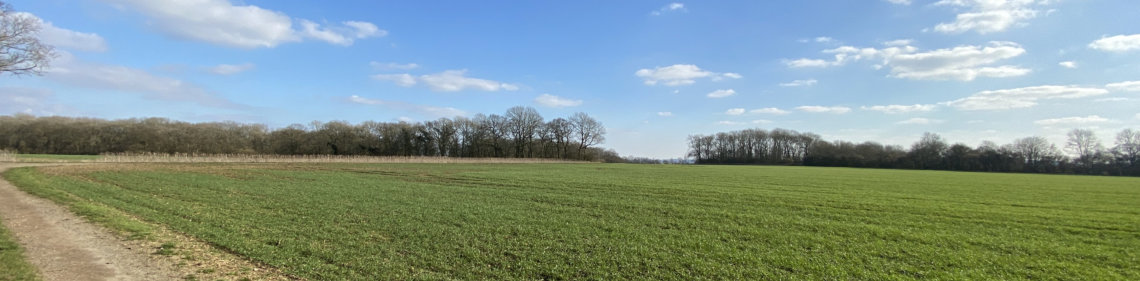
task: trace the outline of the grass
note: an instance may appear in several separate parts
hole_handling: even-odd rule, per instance
[[[0,225],[0,281],[32,281],[41,280],[38,275],[35,268],[26,261],[21,248],[14,238],[7,229]]]
[[[72,206],[99,203],[206,241],[215,246],[282,269],[286,273],[311,280],[478,279],[515,280],[606,280],[621,279],[682,280],[858,279],[881,280],[940,279],[1140,280],[1140,179],[1135,178],[788,167],[726,166],[668,166],[593,164],[122,164],[11,170],[4,176],[25,190]]]

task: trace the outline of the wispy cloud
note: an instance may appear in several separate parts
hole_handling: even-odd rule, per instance
[[[1019,45],[1012,42],[1001,42],[995,41],[983,46],[964,46],[920,52],[918,48],[911,46],[893,46],[885,48],[859,48],[848,46],[825,50],[822,53],[833,55],[833,60],[813,59],[805,58],[785,61],[786,65],[793,68],[831,67],[844,65],[851,62],[870,60],[878,61],[875,69],[889,68],[892,77],[916,80],[950,80],[971,81],[979,77],[1003,78],[1020,76],[1030,73],[1030,69],[1009,65],[994,65],[1001,61],[1020,56],[1027,51]]]
[[[723,98],[735,95],[737,93],[732,89],[723,89],[719,90],[716,90],[705,95],[709,98]]]
[[[650,14],[656,16],[662,15],[667,13],[676,12],[683,12],[687,11],[684,4],[678,2],[674,2],[666,5],[658,9],[651,12]]]
[[[246,63],[242,64],[233,65],[229,64],[221,64],[217,66],[212,67],[208,69],[209,72],[218,75],[231,75],[236,74],[254,69],[255,65],[251,63]]]
[[[433,118],[439,118],[461,116],[468,115],[465,111],[451,107],[442,107],[419,105],[412,104],[401,102],[367,98],[356,95],[352,95],[346,101],[357,104],[375,106],[380,106],[391,109],[416,113],[422,115]]]
[[[1108,90],[1097,88],[1091,88],[1075,86],[1065,86],[1047,85],[1041,86],[979,92],[968,97],[948,102],[941,103],[962,110],[970,111],[981,110],[1005,110],[1034,107],[1041,100],[1064,99],[1074,99],[1109,94]]]
[[[673,86],[690,85],[695,83],[697,79],[703,79],[707,78],[716,81],[727,79],[739,79],[743,77],[739,74],[735,73],[718,73],[704,70],[695,65],[689,64],[676,64],[671,66],[661,67],[657,67],[653,69],[641,69],[635,72],[636,76],[641,77],[646,85],[654,85],[663,84],[667,86]]]
[[[387,36],[387,31],[380,29],[371,23],[358,21],[345,21],[337,25],[321,24],[305,19],[294,19],[282,12],[266,9],[253,5],[234,4],[227,0],[187,1],[117,0],[101,0],[114,5],[136,11],[149,19],[148,23],[153,25],[160,31],[171,36],[223,46],[242,48],[272,48],[284,43],[297,42],[312,39],[345,46],[350,45],[357,39]],[[294,28],[293,22],[299,23],[300,28]]]
[[[431,90],[439,92],[454,92],[468,90],[468,89],[475,90],[492,92],[499,91],[515,91],[519,89],[518,85],[485,79],[466,77],[467,70],[447,70],[439,73],[416,76],[409,74],[378,74],[371,77],[376,80],[390,81],[400,86],[406,87],[410,87],[421,84],[428,86]]]
[[[896,114],[916,112],[928,112],[933,110],[938,106],[929,104],[916,104],[912,105],[886,105],[864,106],[860,108],[863,110],[876,111],[885,113],[890,114]]]
[[[845,114],[851,111],[850,107],[836,106],[799,106],[801,107],[796,107],[796,109],[804,112],[815,113]]]
[[[814,79],[809,79],[805,80],[796,80],[789,82],[783,83],[778,84],[783,87],[803,87],[812,86],[818,83],[818,81]]]
[[[55,26],[50,22],[45,21],[33,14],[25,12],[14,12],[11,16],[20,17],[27,17],[38,23],[41,27],[38,36],[43,42],[49,45],[70,50],[94,52],[103,52],[107,50],[108,46],[104,38],[97,34],[80,32]]]
[[[896,122],[896,124],[905,125],[926,125],[943,123],[944,121],[940,120],[924,118],[911,118],[903,121]]]
[[[54,63],[52,68],[45,75],[48,79],[75,86],[88,88],[129,92],[142,94],[146,98],[171,101],[185,101],[207,106],[225,108],[247,108],[221,97],[215,93],[192,83],[173,78],[156,75],[143,70],[117,65],[113,65],[81,61],[65,51]]]
[[[565,98],[560,97],[553,95],[547,94],[543,94],[533,100],[537,103],[544,106],[557,108],[572,107],[579,106],[583,104],[583,100],[576,100]]]
[[[943,33],[961,33],[971,31],[983,34],[1006,31],[1012,27],[1024,25],[1026,21],[1035,18],[1043,12],[1038,7],[1052,4],[1053,0],[942,0],[935,3],[934,6],[951,6],[957,8],[964,8],[968,10],[957,14],[954,22],[941,23],[933,27],[935,31]]]
[[[1115,121],[1113,120],[1101,117],[1097,115],[1090,115],[1083,117],[1069,117],[1048,119],[1038,120],[1033,123],[1035,124],[1044,126],[1061,125],[1083,125],[1103,123],[1110,123]]]

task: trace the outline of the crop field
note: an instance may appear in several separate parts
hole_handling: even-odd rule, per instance
[[[839,279],[886,280],[933,279],[1140,280],[1140,179],[1135,178],[758,166],[690,166],[597,164],[153,164],[149,163],[11,169],[5,177],[28,192],[68,204],[96,204],[116,209],[309,280],[491,279],[496,280],[706,280]]]

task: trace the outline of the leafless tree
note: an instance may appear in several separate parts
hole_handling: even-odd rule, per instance
[[[29,14],[14,12],[9,4],[0,1],[0,75],[10,73],[17,76],[31,74],[40,75],[55,55],[54,48],[39,41],[38,34],[41,28],[41,21]]]
[[[1100,141],[1091,130],[1085,129],[1074,129],[1067,134],[1068,138],[1067,147],[1071,152],[1078,155],[1078,160],[1087,167],[1091,167],[1098,153],[1102,151],[1103,147]]]
[[[517,106],[511,108],[506,112],[506,116],[508,124],[508,132],[515,146],[515,157],[530,157],[527,149],[531,144],[538,130],[543,124],[543,117],[534,108],[528,107]]]
[[[1122,160],[1122,162],[1126,162],[1128,166],[1135,166],[1140,160],[1140,132],[1134,131],[1131,129],[1125,129],[1116,135],[1116,139],[1114,151]]]
[[[605,139],[604,136],[606,132],[605,127],[598,121],[584,113],[579,112],[571,116],[569,120],[575,129],[576,140],[579,144],[578,151],[579,156],[581,156],[582,152],[592,146],[603,143]]]

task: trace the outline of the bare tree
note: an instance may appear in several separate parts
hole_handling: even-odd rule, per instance
[[[1114,148],[1114,152],[1125,162],[1131,167],[1137,165],[1137,162],[1140,162],[1140,132],[1134,131],[1131,129],[1125,129],[1116,135],[1116,145]]]
[[[1085,129],[1074,129],[1067,134],[1068,138],[1067,148],[1073,153],[1078,155],[1078,160],[1088,167],[1091,167],[1095,158],[1103,149],[1103,147],[1100,141],[1091,130]]]
[[[506,113],[506,117],[508,121],[508,132],[515,146],[515,157],[529,157],[526,150],[530,145],[534,138],[539,128],[544,123],[541,115],[533,107],[527,107],[517,106],[509,109]]]
[[[605,129],[601,123],[584,113],[579,112],[571,116],[569,120],[573,125],[576,138],[576,140],[579,144],[578,153],[580,157],[583,151],[591,146],[603,143],[604,141]]]
[[[1040,162],[1051,145],[1046,138],[1038,136],[1032,136],[1034,137],[1029,137],[1018,139],[1013,142],[1012,150],[1016,153],[1025,158],[1026,163],[1032,166]]]
[[[0,74],[9,73],[14,75],[41,74],[55,55],[53,47],[42,43],[37,36],[41,28],[41,21],[29,14],[14,12],[9,4],[0,1]]]

